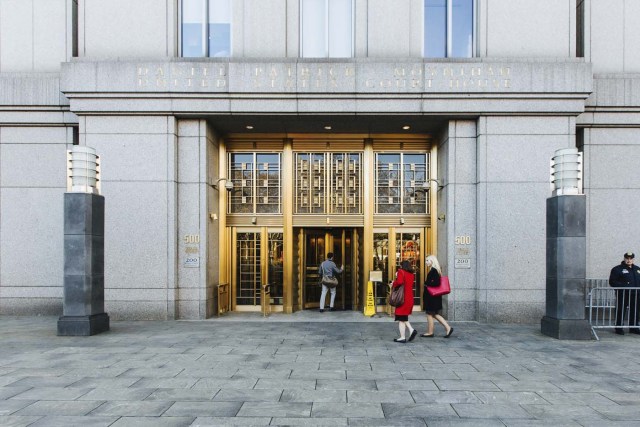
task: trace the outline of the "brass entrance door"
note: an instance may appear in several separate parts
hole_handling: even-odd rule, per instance
[[[258,311],[262,305],[263,289],[269,289],[268,303],[274,308],[281,310],[283,298],[283,234],[281,230],[273,230],[265,228],[233,228],[231,249],[232,261],[232,309],[239,311]]]
[[[304,256],[302,260],[302,295],[304,308],[315,308],[319,307],[322,288],[319,284],[320,278],[318,271],[320,263],[325,260],[328,253],[332,252],[335,255],[333,259],[338,268],[344,264],[344,272],[338,276],[339,284],[336,291],[335,309],[348,310],[354,308],[354,290],[357,285],[354,264],[354,238],[355,230],[350,228],[337,228],[335,229],[307,229],[303,230],[304,238]],[[328,292],[325,306],[329,306],[330,295]]]

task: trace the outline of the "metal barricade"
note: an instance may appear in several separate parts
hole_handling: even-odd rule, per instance
[[[588,311],[588,320],[591,326],[594,336],[599,339],[595,329],[611,329],[627,327],[631,330],[640,330],[639,322],[640,296],[640,288],[602,287],[596,287],[589,290],[587,307]],[[618,310],[622,310],[621,314]]]
[[[271,284],[264,284],[262,285],[261,294],[261,309],[263,316],[263,317],[267,317],[270,313],[271,312],[270,289]]]
[[[221,315],[229,311],[229,283],[222,283],[218,285],[218,315]]]

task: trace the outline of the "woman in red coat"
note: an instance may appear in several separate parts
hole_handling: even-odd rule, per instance
[[[394,342],[405,343],[408,341],[412,341],[416,336],[417,332],[411,325],[409,321],[409,316],[412,312],[414,301],[413,302],[414,296],[413,289],[415,277],[409,261],[404,260],[401,264],[401,268],[397,271],[396,278],[391,285],[394,287],[404,285],[404,303],[395,309],[395,320],[399,322],[399,327],[400,337],[395,339]],[[407,327],[409,332],[409,338],[404,337]]]

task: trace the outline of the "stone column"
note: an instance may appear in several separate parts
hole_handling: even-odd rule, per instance
[[[64,193],[64,286],[63,315],[59,319],[57,325],[57,335],[62,336],[87,336],[109,331],[109,317],[104,311],[104,212],[105,202],[103,196],[89,193]]]
[[[585,309],[584,288],[586,269],[586,197],[582,195],[561,195],[548,198],[547,203],[546,283],[546,314],[541,321],[541,332],[545,335],[560,339],[586,340],[591,339],[591,328],[585,317]]]

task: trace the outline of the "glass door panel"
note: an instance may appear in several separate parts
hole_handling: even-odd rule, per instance
[[[319,283],[320,278],[318,274],[318,267],[325,257],[325,244],[326,240],[325,233],[311,232],[305,232],[305,255],[303,268],[304,308],[319,307],[319,302],[321,294],[321,287]]]
[[[421,236],[420,232],[409,232],[404,230],[396,233],[396,272],[400,267],[401,262],[406,260],[409,261],[414,271],[415,277],[413,289],[414,289],[414,305],[420,305],[420,293],[421,289],[418,285],[421,275],[422,264],[420,249],[420,240]]]
[[[375,284],[376,305],[386,305],[386,298],[388,291],[388,284],[390,280],[389,271],[389,236],[388,232],[375,232],[373,242],[374,246],[373,251],[373,269],[382,272],[382,281]]]
[[[269,247],[268,254],[268,282],[270,285],[270,292],[271,304],[279,305],[283,305],[283,285],[284,281],[283,258],[283,233],[281,232],[276,233],[270,232],[268,235],[268,243]]]

